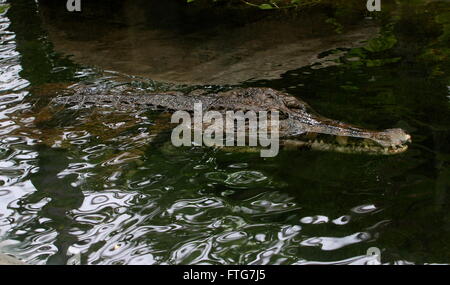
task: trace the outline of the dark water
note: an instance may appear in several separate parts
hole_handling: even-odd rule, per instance
[[[374,260],[365,254],[370,247],[381,249],[381,262],[392,264],[415,263],[450,263],[450,196],[450,82],[448,74],[449,34],[448,3],[426,11],[419,6],[406,7],[398,16],[381,20],[383,27],[380,37],[363,48],[328,52],[346,52],[338,61],[339,65],[325,68],[313,66],[290,71],[277,80],[247,82],[242,85],[271,87],[300,96],[323,115],[375,129],[401,127],[413,135],[413,144],[405,154],[386,157],[303,151],[283,151],[274,159],[261,159],[258,153],[231,153],[205,148],[179,149],[171,147],[158,133],[158,116],[147,112],[127,114],[103,110],[62,110],[53,120],[47,120],[46,103],[69,83],[86,82],[97,89],[126,83],[150,90],[165,89],[167,85],[75,64],[64,55],[55,53],[40,24],[33,1],[13,0],[0,19],[0,249],[34,264],[65,264],[73,254],[79,252],[82,264],[257,264],[366,263]],[[8,2],[0,0],[0,8]]]

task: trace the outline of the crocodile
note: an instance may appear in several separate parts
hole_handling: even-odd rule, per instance
[[[252,111],[256,112],[263,111],[279,111],[279,130],[280,146],[287,148],[309,148],[314,150],[331,151],[346,153],[361,153],[387,155],[402,153],[406,151],[411,140],[411,136],[402,129],[398,128],[392,128],[378,131],[365,129],[339,121],[330,119],[320,115],[311,108],[307,103],[296,97],[270,88],[240,88],[214,93],[204,94],[173,92],[149,93],[135,90],[120,92],[110,92],[103,90],[80,88],[70,95],[54,97],[51,104],[66,105],[74,107],[110,106],[119,109],[142,109],[163,110],[171,112],[178,111],[194,112],[194,103],[202,103],[203,109],[217,111],[224,113],[229,110],[234,111]]]

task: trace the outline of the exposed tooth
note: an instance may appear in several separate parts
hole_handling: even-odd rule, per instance
[[[306,134],[306,138],[309,138],[307,139],[312,140],[316,138],[318,134],[317,133],[309,132]]]
[[[340,145],[346,145],[348,141],[348,137],[342,136],[338,136],[337,135],[336,140],[339,144]]]

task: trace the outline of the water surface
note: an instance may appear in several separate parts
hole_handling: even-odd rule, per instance
[[[239,86],[265,86],[288,92],[305,100],[322,115],[375,129],[402,127],[413,135],[413,143],[406,153],[394,156],[369,156],[307,151],[282,151],[277,158],[263,159],[257,153],[236,153],[208,148],[173,148],[159,122],[161,116],[151,112],[127,113],[100,109],[48,110],[48,100],[77,84],[100,88],[129,85],[151,91],[172,89],[189,90],[189,86],[179,86],[123,74],[97,66],[80,64],[63,53],[56,53],[37,13],[38,8],[33,0],[1,1],[0,7],[8,6],[0,17],[0,249],[33,264],[67,264],[74,253],[81,253],[81,264],[359,264],[369,262],[366,252],[371,246],[381,249],[383,263],[395,264],[450,263],[450,208],[448,192],[450,185],[450,82],[448,74],[448,21],[445,2],[431,5],[427,13],[415,5],[406,5],[378,22],[381,28],[380,35],[362,48],[338,48],[316,55],[321,58],[336,54],[328,64],[319,63],[284,72],[279,79],[263,80],[256,78],[242,82]],[[201,87],[213,91],[227,86],[208,86]]]

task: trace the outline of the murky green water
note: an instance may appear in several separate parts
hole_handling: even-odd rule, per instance
[[[152,90],[163,89],[170,86],[75,64],[64,55],[55,53],[41,26],[34,1],[14,0],[0,15],[0,249],[34,264],[65,264],[75,252],[80,252],[82,264],[266,264],[365,263],[371,259],[365,255],[370,246],[381,249],[383,263],[450,263],[450,196],[450,99],[448,13],[448,3],[429,10],[414,5],[383,21],[382,35],[364,48],[333,50],[328,53],[347,51],[338,61],[340,65],[323,68],[311,66],[289,71],[277,80],[253,80],[242,85],[272,87],[301,97],[323,115],[374,129],[401,127],[413,135],[413,144],[405,154],[385,157],[305,151],[284,151],[274,159],[261,159],[257,153],[230,153],[206,148],[176,149],[167,144],[168,138],[158,134],[157,115],[147,112],[127,114],[103,110],[61,110],[53,120],[47,120],[47,102],[69,83],[89,83],[94,89],[129,84]],[[1,0],[1,8],[8,2]]]

